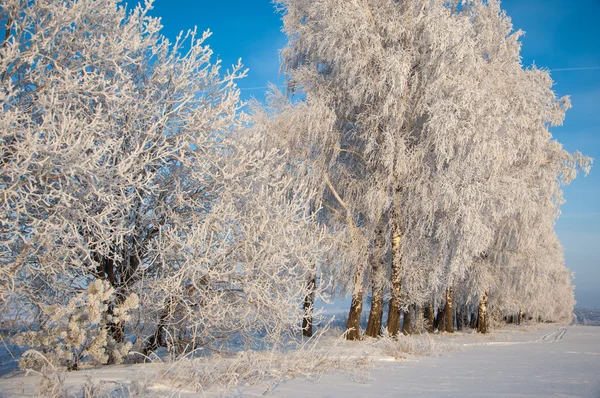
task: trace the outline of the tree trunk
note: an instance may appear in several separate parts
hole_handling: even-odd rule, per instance
[[[393,336],[397,336],[400,331],[401,289],[402,291],[402,274],[400,253],[401,235],[400,229],[397,227],[393,229],[392,244],[392,270],[391,281],[392,283],[387,326],[388,333]]]
[[[445,327],[444,328],[445,322],[444,323],[445,313],[445,306],[439,308],[434,322],[434,329],[436,329],[441,332],[442,331],[444,331]]]
[[[468,307],[465,306],[461,314],[462,320],[462,326],[463,330],[468,328],[469,322],[469,311]]]
[[[363,287],[364,265],[358,264],[354,277],[354,286],[350,310],[346,327],[346,340],[360,340],[361,337],[360,332],[360,321],[362,313],[363,299]]]
[[[462,306],[457,306],[456,311],[456,329],[460,331],[464,330],[464,329],[466,325],[465,318],[465,314],[464,307]]]
[[[376,237],[372,262],[372,276],[371,280],[372,292],[372,297],[371,306],[367,328],[365,334],[371,337],[378,337],[381,332],[383,312],[383,286],[382,282],[384,277],[385,267],[385,253],[383,253],[383,248],[384,244],[383,239],[383,229],[381,225],[376,231]]]
[[[477,329],[478,320],[477,319],[477,314],[473,313],[471,313],[470,324],[470,328],[473,329]]]
[[[124,286],[122,286],[120,279],[118,276],[118,266],[112,258],[106,257],[102,257],[99,263],[100,275],[101,278],[109,282],[114,289],[115,293],[115,298],[114,302],[109,303],[106,310],[107,318],[112,319],[115,314],[115,309],[123,303],[125,299]],[[123,343],[125,338],[125,325],[123,321],[113,322],[115,321],[110,321],[106,324],[108,335],[118,344]],[[113,352],[109,350],[107,363],[109,366],[118,362],[118,358],[115,357]]]
[[[107,323],[108,331],[108,335],[113,339],[115,343],[122,344],[125,340],[125,321],[111,322],[113,321]],[[116,295],[115,302],[108,305],[107,314],[111,317],[115,315],[115,310],[118,306],[122,305],[125,300],[125,295],[117,291]],[[119,362],[119,358],[115,357],[115,353],[112,349],[108,355],[108,360],[107,365],[111,365],[115,364]]]
[[[381,290],[377,291],[374,290],[371,304],[371,308],[369,316],[367,328],[365,334],[370,337],[378,337],[381,332],[383,312],[383,295]]]
[[[310,277],[308,281],[308,291],[307,295],[304,300],[303,305],[303,311],[302,332],[303,336],[308,337],[313,337],[313,318],[314,304],[316,288],[316,284],[317,264],[314,264]],[[313,216],[315,213],[315,203],[312,199],[309,204],[308,213],[309,216]]]
[[[446,295],[445,318],[445,331],[448,333],[453,333],[454,331],[453,303],[452,288],[448,288],[446,291]]]
[[[164,340],[163,335],[166,325],[167,320],[173,313],[175,309],[175,300],[171,297],[167,300],[167,304],[163,310],[158,324],[154,334],[144,343],[143,351],[142,352],[144,356],[148,356],[149,354],[153,352],[160,347],[166,346],[166,342]]]
[[[362,312],[362,306],[363,294],[362,289],[353,294],[352,299],[350,310],[346,327],[346,340],[360,340],[360,320]]]
[[[353,283],[353,291],[351,304],[346,327],[346,340],[360,340],[361,337],[360,332],[360,321],[362,313],[363,289],[364,267],[363,263],[359,263],[355,271]],[[347,209],[348,215],[348,221],[351,226],[352,234],[354,236],[357,232],[350,214]]]
[[[523,314],[521,307],[519,310],[518,317],[518,323],[520,326],[523,322],[524,317]]]
[[[303,307],[304,314],[303,318],[302,325],[303,336],[308,337],[313,337],[313,320],[312,316],[314,307],[315,294],[316,284],[316,273],[313,273],[310,280],[308,285],[309,291],[307,295],[304,300]]]
[[[477,327],[478,333],[487,333],[487,303],[488,297],[487,292],[485,292],[480,302],[478,312],[478,318]]]
[[[461,305],[459,311],[457,308],[456,319],[457,329],[460,330],[464,330],[468,328],[469,324],[469,310],[467,306],[465,305]]]
[[[424,312],[425,312],[425,328],[427,332],[431,333],[435,330],[434,325],[434,316],[433,305],[431,304],[426,304]]]

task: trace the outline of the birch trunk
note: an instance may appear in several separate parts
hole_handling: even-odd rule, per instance
[[[383,230],[379,228],[376,232],[377,236],[376,237],[372,266],[372,297],[371,308],[366,333],[367,336],[372,337],[376,337],[380,335],[381,331],[383,311],[383,288],[382,284],[385,261],[383,250]]]
[[[487,333],[487,301],[488,297],[487,292],[485,292],[480,302],[478,312],[478,316],[477,327],[478,333]]]
[[[351,304],[346,329],[346,340],[360,340],[361,337],[360,332],[360,321],[362,312],[363,300],[363,290],[364,268],[364,264],[360,263],[357,266],[354,276],[353,283],[353,291]]]
[[[393,232],[392,241],[392,271],[391,280],[392,284],[387,327],[389,335],[398,336],[400,329],[401,292],[402,288],[402,277],[401,260],[399,252],[401,241],[401,231],[396,227]]]
[[[453,333],[454,331],[453,303],[452,288],[448,288],[446,291],[446,295],[445,318],[445,331],[448,333]]]
[[[361,261],[356,268],[353,280],[353,291],[351,304],[346,327],[346,340],[361,340],[360,329],[360,322],[363,304],[363,290],[364,266]]]
[[[377,337],[380,335],[381,331],[383,312],[383,292],[381,288],[375,289],[374,287],[371,308],[367,328],[365,334],[370,337]]]
[[[362,302],[363,298],[362,281],[362,272],[360,278],[360,288],[356,288],[356,281],[359,277],[355,274],[355,290],[352,297],[351,307],[350,310],[346,327],[346,340],[360,340],[361,337],[360,332],[360,320],[362,312]]]

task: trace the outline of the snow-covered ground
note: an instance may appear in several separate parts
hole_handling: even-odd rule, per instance
[[[553,326],[527,333],[521,332],[516,329],[495,332],[490,338],[483,339],[478,336],[455,335],[447,337],[465,349],[440,356],[392,362],[383,362],[371,374],[372,380],[364,384],[353,384],[337,375],[327,375],[317,384],[299,380],[292,380],[280,386],[274,393],[274,397],[408,397],[416,396],[429,397],[546,397],[550,396],[569,397],[600,397],[600,327],[558,327]]]
[[[458,333],[433,337],[433,343],[443,348],[444,353],[436,356],[418,357],[407,355],[408,359],[394,360],[384,346],[371,342],[338,342],[331,352],[346,356],[354,351],[359,356],[371,350],[374,367],[371,371],[369,380],[363,383],[356,383],[343,374],[327,373],[317,382],[299,378],[280,383],[274,391],[266,394],[275,397],[426,397],[600,397],[600,327],[596,327],[547,325],[528,333],[517,328],[510,328],[484,336],[468,333]],[[65,385],[75,391],[80,391],[80,384],[89,377],[97,383],[101,380],[127,381],[133,380],[144,381],[150,388],[137,396],[211,396],[215,394],[192,393],[184,386],[170,388],[164,383],[156,384],[156,372],[168,364],[155,364],[99,368],[66,374]],[[35,387],[40,382],[36,376],[26,376],[21,372],[13,372],[0,378],[0,397],[37,396]],[[264,396],[265,387],[256,386],[237,389],[229,396]],[[129,386],[130,391],[134,392],[136,387]]]

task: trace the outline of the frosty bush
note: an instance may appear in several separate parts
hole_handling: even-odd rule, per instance
[[[39,330],[26,331],[16,336],[16,342],[21,346],[31,347],[42,352],[43,356],[37,355],[31,350],[26,352],[22,357],[19,364],[22,369],[40,369],[50,364],[54,366],[63,366],[74,371],[84,359],[89,358],[100,364],[106,363],[111,357],[114,363],[120,363],[127,354],[132,345],[128,342],[116,342],[109,333],[110,328],[115,325],[129,320],[131,311],[137,308],[139,304],[137,295],[133,293],[128,296],[119,307],[115,307],[109,312],[109,303],[114,302],[115,290],[105,281],[97,280],[89,284],[86,290],[73,297],[65,306],[55,305],[41,307],[42,311]]]

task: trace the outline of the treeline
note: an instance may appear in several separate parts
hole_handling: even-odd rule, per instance
[[[293,0],[277,2],[289,40],[281,55],[288,86],[285,94],[272,88],[266,104],[254,103],[247,115],[234,81],[246,75],[240,64],[223,77],[203,36],[193,31],[171,42],[160,34],[160,21],[147,15],[151,2],[129,10],[114,0],[25,1],[5,0],[0,12],[4,33],[0,53],[0,151],[2,206],[0,217],[0,305],[3,321],[14,325],[16,343],[44,352],[45,357],[30,355],[22,359],[22,367],[42,367],[47,361],[77,370],[83,362],[110,364],[147,356],[164,346],[175,356],[231,345],[253,348],[275,345],[312,333],[319,317],[314,311],[315,299],[352,296],[346,338],[359,339],[363,299],[372,298],[366,335],[399,334],[420,330],[452,330],[470,325],[485,333],[489,315],[565,322],[571,319],[574,301],[570,272],[565,268],[562,249],[553,229],[562,199],[561,187],[591,165],[590,158],[566,152],[548,130],[561,124],[570,100],[556,97],[548,71],[521,66],[519,36],[496,1]]]
[[[285,30],[289,40],[282,53],[283,67],[288,77],[288,97],[273,92],[268,111],[258,111],[257,130],[288,151],[288,164],[297,180],[309,181],[317,192],[313,199],[321,206],[317,221],[345,236],[335,262],[322,262],[320,272],[334,281],[334,290],[341,296],[352,294],[346,337],[357,340],[364,295],[372,299],[366,335],[380,335],[384,300],[388,299],[387,333],[399,334],[401,310],[408,326],[414,317],[426,319],[426,328],[450,331],[467,324],[486,332],[488,308],[499,318],[511,317],[570,322],[574,303],[571,274],[564,266],[563,251],[553,229],[562,199],[561,186],[569,183],[580,169],[587,171],[592,160],[577,153],[568,153],[552,137],[549,128],[560,125],[570,104],[568,97],[557,98],[549,72],[521,64],[519,36],[497,1],[397,1],[373,0],[360,2],[280,0]]]

